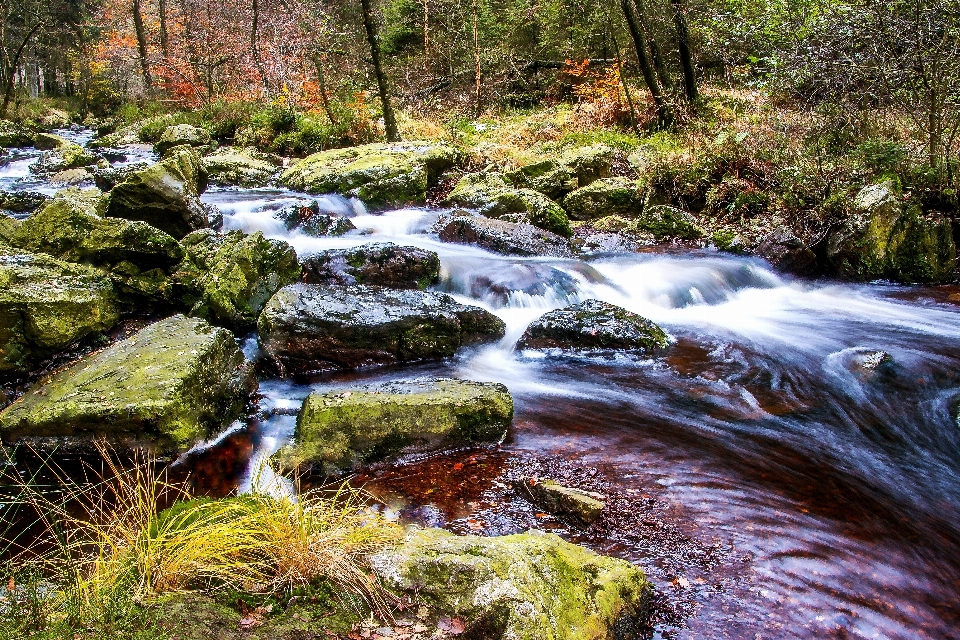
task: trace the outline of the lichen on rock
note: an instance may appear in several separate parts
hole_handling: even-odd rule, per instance
[[[590,146],[567,150],[558,157],[545,159],[519,168],[506,174],[506,178],[517,187],[533,189],[556,201],[574,190],[584,187],[599,179],[609,178],[614,150],[603,143]]]
[[[239,148],[228,147],[219,149],[214,153],[203,158],[202,163],[208,174],[211,183],[224,186],[257,187],[265,186],[273,180],[280,172],[279,159],[251,148]]]
[[[319,194],[334,193],[356,196],[371,208],[384,208],[425,203],[427,189],[437,181],[441,173],[459,162],[461,154],[457,149],[446,145],[428,142],[404,142],[398,143],[375,144],[325,151],[312,155],[293,165],[281,175],[280,182],[291,188]]]
[[[445,447],[500,442],[505,436],[513,418],[513,401],[506,387],[502,384],[450,379],[420,379],[332,393],[314,393],[307,397],[299,414],[293,445],[280,453],[284,467],[295,467],[305,463],[320,466],[328,473],[348,470],[363,462],[378,460],[397,453],[430,451]]]
[[[439,279],[440,257],[434,252],[410,246],[401,246],[391,243],[370,243],[349,249],[338,249],[322,251],[304,261],[302,281],[307,283],[344,285],[365,284],[401,289],[425,289]]]
[[[465,621],[467,637],[512,640],[602,640],[638,637],[647,617],[651,587],[640,569],[623,560],[601,556],[587,549],[566,542],[556,535],[532,530],[526,533],[497,537],[458,536],[440,529],[411,529],[404,543],[397,548],[375,554],[371,559],[375,572],[395,589],[415,595],[431,609]]]
[[[568,216],[562,207],[540,192],[523,188],[515,188],[507,182],[503,174],[490,172],[466,174],[446,198],[445,205],[475,209],[485,216],[492,218],[522,214],[530,224],[564,237],[569,237],[571,233]]]
[[[211,326],[201,319],[175,316],[149,326],[138,333],[76,363],[30,391],[0,414],[0,437],[6,442],[26,439],[43,447],[101,435],[120,444],[152,446],[162,451],[181,451],[216,433],[239,416],[256,383],[231,332]]]
[[[575,305],[546,313],[528,326],[518,343],[517,348],[548,349],[554,348],[577,351],[606,350],[652,353],[669,345],[668,335],[659,327],[648,319],[617,306],[597,300],[588,300]]]

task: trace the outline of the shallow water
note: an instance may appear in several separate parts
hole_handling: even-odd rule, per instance
[[[442,282],[435,288],[495,312],[508,324],[507,336],[497,344],[469,349],[448,362],[340,374],[309,384],[286,380],[263,380],[260,419],[200,454],[196,472],[210,485],[290,491],[289,483],[263,472],[259,463],[291,438],[300,401],[310,391],[420,375],[448,375],[507,384],[516,399],[517,413],[513,432],[489,468],[492,475],[512,457],[556,456],[597,468],[619,492],[655,499],[689,538],[717,550],[722,559],[709,566],[668,562],[625,530],[587,541],[597,548],[632,560],[644,567],[660,589],[696,603],[681,625],[660,625],[658,638],[960,638],[960,429],[956,415],[960,398],[960,311],[940,289],[798,281],[775,273],[762,261],[710,252],[644,253],[582,261],[498,256],[473,247],[440,243],[428,230],[439,212],[416,208],[369,215],[359,202],[337,196],[315,197],[278,189],[210,190],[202,198],[223,210],[225,228],[259,232],[291,242],[300,256],[382,240],[434,250],[441,256]],[[552,353],[516,352],[513,346],[527,324],[544,312],[592,297],[617,304],[655,320],[670,334],[674,344],[662,358],[566,358]],[[443,525],[472,512],[455,492],[402,494],[385,481],[379,490],[397,516]],[[339,238],[312,238],[288,231],[273,215],[279,208],[317,200],[324,210],[351,217],[358,230]],[[476,530],[500,534],[523,523],[505,520]],[[248,357],[256,357],[255,335],[243,341]],[[5,166],[20,172],[17,159]]]

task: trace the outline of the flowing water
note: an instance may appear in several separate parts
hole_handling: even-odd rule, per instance
[[[507,323],[507,336],[498,343],[469,349],[448,362],[330,376],[313,382],[266,380],[261,383],[261,412],[248,437],[240,426],[221,440],[245,443],[238,448],[212,446],[202,453],[201,472],[247,487],[289,491],[286,481],[257,471],[260,461],[291,439],[299,403],[310,391],[409,376],[446,375],[507,384],[517,408],[513,434],[489,460],[491,471],[511,457],[560,457],[599,471],[615,491],[655,503],[686,539],[716,552],[711,563],[667,562],[629,531],[591,539],[592,546],[643,565],[661,592],[690,603],[686,619],[658,625],[656,638],[960,638],[960,375],[960,290],[800,281],[776,274],[762,261],[710,252],[649,252],[583,261],[499,256],[471,247],[441,243],[429,231],[439,212],[410,208],[370,216],[359,203],[336,196],[316,197],[275,189],[211,190],[202,199],[221,208],[225,226],[289,241],[301,255],[383,240],[430,249],[441,256],[442,281],[436,288],[494,312]],[[674,344],[661,358],[571,358],[552,353],[514,351],[514,344],[528,323],[542,313],[590,298],[612,302],[654,320],[671,335]],[[289,231],[272,215],[277,209],[317,199],[324,210],[351,217],[358,230],[340,238],[313,238]],[[448,526],[464,514],[429,496],[431,489],[412,497],[383,491],[394,514]],[[482,533],[509,533],[512,524],[492,523],[475,527]],[[456,484],[459,480],[442,469],[432,482]],[[246,355],[256,357],[255,335],[244,340]],[[0,169],[0,180],[20,161],[16,156]]]

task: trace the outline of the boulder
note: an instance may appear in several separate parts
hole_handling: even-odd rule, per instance
[[[313,285],[298,283],[282,288],[266,305],[258,321],[259,339],[264,355],[282,375],[451,357],[463,345],[473,342],[498,339],[505,334],[505,325],[500,319],[483,309],[460,304],[446,294],[409,290],[397,290],[360,285],[350,287]]]
[[[817,256],[812,249],[795,235],[787,228],[780,228],[766,235],[756,249],[756,254],[770,262],[773,267],[779,271],[802,276],[817,276],[820,269]]]
[[[163,451],[183,451],[199,441],[216,434],[241,415],[250,394],[256,387],[255,380],[231,332],[211,326],[203,320],[179,315],[151,325],[133,336],[89,356],[56,374],[0,413],[0,437],[6,442],[27,439],[32,442],[59,444],[101,436],[128,446],[151,446]]]
[[[601,556],[589,550],[564,541],[558,535],[532,530],[526,533],[499,537],[459,536],[440,529],[411,529],[402,546],[372,555],[371,561],[374,571],[393,589],[414,595],[431,609],[465,622],[464,637],[494,640],[596,640],[639,637],[646,622],[651,586],[640,569],[623,560]]]
[[[506,174],[506,178],[515,186],[532,189],[541,193],[554,200],[558,200],[571,191],[587,186],[596,180],[609,177],[614,151],[611,147],[601,144],[566,151],[558,158],[545,160],[525,166]]]
[[[209,229],[205,229],[188,234],[181,242],[188,256],[171,277],[181,305],[192,315],[204,318],[215,324],[238,330],[251,330],[265,304],[281,287],[297,281],[300,275],[300,267],[295,250],[284,241],[265,238],[261,232],[248,235],[236,230],[221,234]]]
[[[61,187],[79,186],[86,182],[93,182],[94,174],[87,168],[75,168],[57,172],[46,179],[52,186]]]
[[[15,246],[35,252],[46,253],[71,262],[87,263],[108,268],[121,262],[130,262],[141,270],[172,267],[182,259],[184,254],[178,242],[169,235],[144,222],[102,217],[97,212],[104,196],[97,190],[64,189],[38,211],[20,225],[13,240]]]
[[[572,518],[588,525],[600,518],[605,507],[604,501],[606,497],[601,494],[563,486],[552,480],[544,479],[528,478],[514,483],[514,487],[521,496],[548,513]]]
[[[86,266],[68,263],[42,254],[30,254],[0,244],[0,372],[20,372],[28,370],[40,359],[61,351],[83,337],[111,328],[119,319],[116,297],[110,280],[102,273]]]
[[[859,280],[889,278],[903,282],[937,283],[947,279],[955,267],[956,251],[949,218],[936,215],[926,215],[915,208],[905,209],[893,183],[887,183],[865,186],[854,199],[851,213],[839,228],[833,231],[827,241],[827,261],[832,271],[839,276]]]
[[[522,214],[526,221],[540,228],[568,238],[572,234],[566,212],[556,203],[541,193],[530,189],[519,189],[509,185],[501,173],[480,173],[468,174],[460,180],[445,201],[445,205],[475,209],[485,217],[496,218],[507,215]]]
[[[135,163],[126,166],[101,168],[94,169],[93,176],[95,186],[102,191],[107,192],[111,190],[117,185],[125,181],[133,175],[138,172],[146,169],[149,165],[145,163]]]
[[[314,393],[307,397],[298,416],[293,446],[280,452],[283,467],[293,468],[303,464],[318,465],[328,473],[347,471],[363,463],[400,453],[432,451],[446,447],[468,445],[481,442],[498,443],[505,437],[513,417],[513,401],[506,387],[501,384],[449,379],[426,380],[393,383],[371,388],[361,388],[335,393]]]
[[[16,219],[1,213],[0,214],[0,244],[10,245],[14,236],[19,228],[20,222]]]
[[[203,158],[202,163],[209,176],[211,183],[224,186],[255,187],[263,186],[269,183],[276,177],[280,170],[280,163],[278,158],[259,152],[252,148],[239,149],[228,147],[219,149],[213,154]]]
[[[283,221],[288,230],[297,230],[301,233],[315,237],[328,236],[341,236],[356,228],[350,219],[320,212],[318,201],[313,201],[310,205],[289,207],[277,212],[274,217]]]
[[[0,119],[0,148],[13,148],[30,146],[33,142],[34,133],[24,126],[5,119]]]
[[[53,150],[71,144],[68,140],[58,135],[44,132],[36,134],[33,138],[33,147],[39,150]]]
[[[59,145],[52,148],[52,150],[46,151],[30,166],[30,172],[37,174],[54,174],[70,169],[85,167],[96,164],[100,159],[96,154],[62,138],[48,134],[40,134],[55,139],[42,143],[47,145],[59,140]]]
[[[370,243],[356,248],[323,251],[305,260],[302,266],[302,281],[311,284],[325,284],[346,285],[365,284],[400,289],[425,289],[439,280],[440,258],[435,252],[409,246],[401,246],[391,243]]]
[[[633,218],[640,216],[644,208],[646,190],[641,183],[625,178],[617,177],[597,180],[570,193],[563,200],[563,206],[572,220],[593,220],[612,215]]]
[[[171,151],[166,159],[155,165],[136,172],[111,190],[106,208],[106,216],[145,221],[179,239],[191,232],[208,226],[207,214],[198,197],[206,187],[207,176],[200,164],[200,156],[189,147],[180,147]]]
[[[161,156],[174,147],[185,145],[197,148],[202,152],[209,149],[211,145],[211,137],[209,132],[205,129],[186,124],[181,124],[166,127],[163,131],[160,138],[154,145],[154,151]]]
[[[668,346],[668,337],[662,329],[649,320],[620,307],[597,300],[588,300],[566,308],[548,312],[529,325],[518,342],[517,348],[546,349],[556,348],[575,351],[610,350],[650,353]]]
[[[0,191],[0,210],[4,210],[16,214],[31,213],[37,209],[48,200],[48,196],[38,192],[21,191],[15,192],[4,192]]]
[[[561,258],[570,258],[574,255],[566,239],[558,235],[526,223],[516,223],[467,215],[454,215],[447,217],[443,217],[438,221],[437,230],[440,240],[453,243],[475,245],[496,253],[504,255],[535,256],[551,256]]]
[[[334,193],[356,196],[370,208],[385,208],[425,203],[427,189],[436,183],[441,173],[459,162],[461,153],[456,149],[446,145],[427,142],[403,142],[401,143],[371,144],[348,148],[325,151],[312,155],[293,165],[281,175],[280,182],[290,188],[319,194]]]
[[[668,205],[654,205],[645,207],[640,215],[635,219],[635,225],[637,229],[651,233],[657,240],[676,239],[694,240],[703,237],[704,232],[697,224],[693,215],[689,213]]]

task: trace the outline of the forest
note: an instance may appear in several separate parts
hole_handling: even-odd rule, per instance
[[[0,27],[0,639],[245,640],[563,640],[823,638],[960,638],[960,0],[2,0]]]

